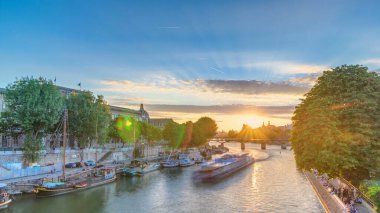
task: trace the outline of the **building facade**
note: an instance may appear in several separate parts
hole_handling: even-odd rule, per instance
[[[173,122],[173,119],[171,118],[153,118],[155,119],[151,119],[149,120],[149,124],[151,124],[151,125],[156,127],[162,129],[165,127],[168,122]]]
[[[110,105],[112,116],[113,119],[117,117],[118,115],[129,116],[135,118],[135,119],[140,121],[149,122],[150,118],[148,113],[144,108],[143,104],[141,104],[139,110],[135,110],[127,108],[115,106]]]

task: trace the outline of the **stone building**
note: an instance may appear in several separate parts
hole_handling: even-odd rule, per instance
[[[148,113],[144,108],[142,103],[139,110],[137,110],[121,107],[116,106],[112,106],[110,105],[112,116],[112,118],[116,118],[119,115],[129,116],[134,118],[137,120],[142,121],[149,122],[150,118]]]
[[[156,127],[162,129],[166,126],[167,123],[173,121],[173,119],[171,118],[153,118],[155,119],[151,119],[149,120],[149,124],[151,124],[151,125]]]

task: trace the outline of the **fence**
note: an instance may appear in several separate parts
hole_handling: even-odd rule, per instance
[[[357,192],[359,192],[360,197],[364,199],[368,204],[369,206],[370,204],[370,207],[375,209],[376,207],[375,203],[374,202],[374,201],[369,198],[364,194],[357,188],[353,185],[347,180],[342,177],[339,178],[339,179],[351,188],[354,189],[356,189]]]
[[[5,165],[1,171],[0,176],[0,181],[3,180],[11,179],[16,178],[26,177],[38,175],[49,174],[49,173],[62,171],[62,166],[60,163],[59,165],[45,166],[30,167],[24,168],[19,168],[13,167],[13,166],[9,168]],[[8,169],[4,169],[4,167],[6,168]]]
[[[309,172],[305,172],[305,175],[312,185],[321,203],[326,211],[326,212],[331,213],[345,213],[347,212],[344,206],[341,205],[326,189],[316,177],[316,176],[312,174]]]

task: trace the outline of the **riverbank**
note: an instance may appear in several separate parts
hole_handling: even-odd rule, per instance
[[[261,213],[268,212],[280,213],[285,211],[295,213],[320,213],[324,212],[316,196],[305,177],[296,168],[292,150],[280,150],[280,146],[268,146],[266,150],[261,151],[259,145],[251,144],[246,147],[245,152],[249,152],[259,161],[248,167],[219,182],[210,184],[195,184],[192,180],[193,172],[199,169],[199,165],[183,168],[162,169],[145,175],[141,177],[122,177],[115,182],[99,187],[57,197],[41,199],[33,199],[29,196],[18,198],[5,213],[41,212],[41,213],[54,211],[55,213],[76,212],[80,209],[82,213],[114,212],[112,213],[135,212],[176,213],[181,212],[208,212],[212,213],[249,212]],[[231,150],[241,153],[240,144],[225,144]]]
[[[319,177],[312,173],[308,171],[303,172],[307,178],[312,186],[314,190],[326,212],[331,213],[340,212],[344,213],[345,212],[350,212],[349,209],[352,208],[348,205],[345,205],[339,197],[334,193],[330,192],[329,188],[323,185],[320,179],[322,177]],[[376,213],[376,211],[364,200],[362,200],[362,203],[357,203],[353,206],[358,212],[363,213]]]

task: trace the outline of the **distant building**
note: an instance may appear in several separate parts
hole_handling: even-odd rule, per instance
[[[112,106],[110,105],[112,116],[113,119],[117,117],[119,115],[134,117],[137,120],[142,121],[149,122],[150,117],[146,110],[143,108],[143,104],[141,104],[139,110],[137,110],[121,107],[116,106]]]
[[[165,127],[168,122],[173,122],[173,119],[171,118],[153,118],[155,119],[151,119],[149,120],[149,124],[151,124],[151,125],[156,127],[162,129]]]
[[[63,96],[66,96],[67,99],[68,97],[71,93],[78,93],[81,91],[79,90],[70,88],[59,86],[56,87],[60,90],[60,91]]]

